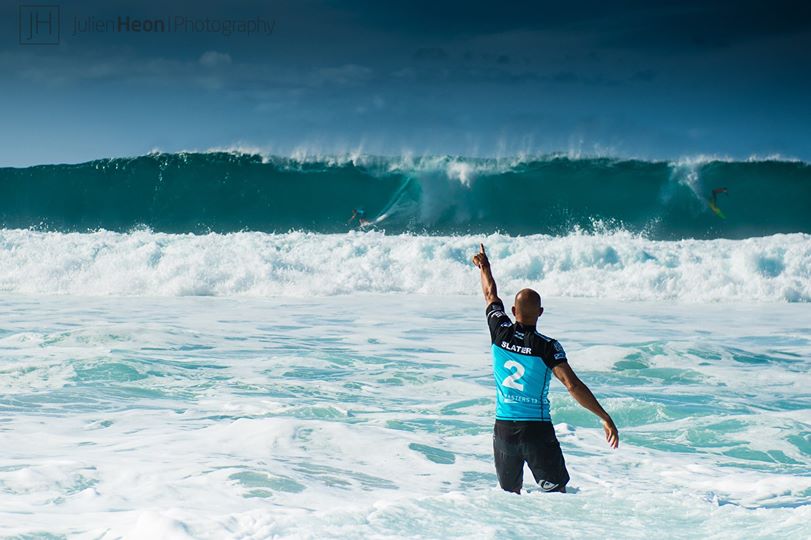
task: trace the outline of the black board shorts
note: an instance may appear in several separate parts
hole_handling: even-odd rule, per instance
[[[494,428],[493,443],[495,464],[500,487],[507,491],[520,492],[523,482],[523,469],[526,462],[540,488],[545,491],[562,491],[570,479],[561,449],[551,422],[537,421],[518,421],[496,420]]]

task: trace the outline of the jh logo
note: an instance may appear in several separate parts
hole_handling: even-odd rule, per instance
[[[60,40],[60,5],[19,5],[19,44],[24,45],[58,45]]]

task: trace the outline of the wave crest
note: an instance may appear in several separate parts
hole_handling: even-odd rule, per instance
[[[811,200],[811,166],[797,161],[702,161],[667,162],[555,156],[478,159],[449,156],[389,157],[363,155],[276,157],[250,153],[216,152],[212,153],[151,154],[139,157],[106,159],[75,165],[46,165],[20,169],[0,167],[0,227],[83,232],[100,229],[122,232],[141,226],[168,233],[257,231],[281,233],[296,230],[323,233],[347,232],[353,209],[362,208],[376,229],[392,234],[407,232],[432,235],[505,233],[515,235],[544,234],[565,235],[577,228],[589,230],[595,221],[621,223],[624,228],[657,239],[706,238],[741,238],[793,232],[811,233],[811,218],[806,201]],[[729,188],[711,205],[714,187]]]

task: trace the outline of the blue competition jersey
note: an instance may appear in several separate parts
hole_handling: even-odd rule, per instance
[[[549,409],[548,392],[553,367],[568,360],[562,346],[555,340],[537,332],[534,327],[525,327],[518,323],[513,323],[505,313],[502,303],[494,302],[487,307],[486,313],[492,344],[493,369],[497,392],[496,420],[551,421]]]

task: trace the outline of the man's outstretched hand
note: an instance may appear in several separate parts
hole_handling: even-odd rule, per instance
[[[480,269],[483,268],[489,267],[490,264],[484,249],[483,243],[480,243],[480,249],[479,253],[475,254],[472,259],[473,264]]]
[[[619,445],[619,438],[618,431],[613,421],[609,419],[608,421],[603,420],[603,428],[605,432],[606,440],[611,448],[616,449]]]

